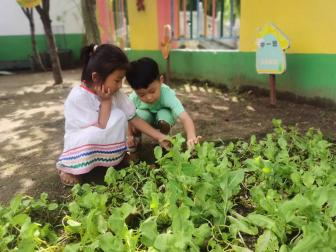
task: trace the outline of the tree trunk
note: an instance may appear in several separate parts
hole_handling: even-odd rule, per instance
[[[22,10],[28,19],[30,27],[31,38],[32,48],[33,56],[32,54],[33,65],[33,69],[36,70],[41,70],[46,71],[46,69],[42,62],[40,55],[38,52],[36,44],[35,30],[35,26],[33,16],[33,9],[26,8],[22,7]]]
[[[93,43],[98,44],[101,42],[100,39],[99,29],[97,24],[96,15],[96,0],[81,0],[81,7],[84,24],[86,35],[86,40],[87,44],[89,44]]]
[[[63,82],[60,63],[58,55],[55,41],[51,26],[51,20],[49,14],[49,0],[43,0],[42,4],[42,8],[40,5],[36,7],[35,7],[39,14],[44,28],[45,34],[47,38],[49,53],[51,61],[53,75],[55,83],[56,84],[60,84]]]

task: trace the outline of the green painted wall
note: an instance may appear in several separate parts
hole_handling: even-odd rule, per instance
[[[18,35],[16,36],[0,36],[0,61],[13,61],[28,60],[32,52],[31,47],[31,37],[28,35]],[[83,45],[84,41],[84,34],[66,34],[64,35],[55,35],[57,45],[59,49],[71,49],[72,51],[75,62],[78,62],[79,58],[80,49]],[[36,39],[39,51],[43,52],[47,51],[47,41],[44,35],[36,35]]]
[[[255,68],[255,53],[251,52],[219,51],[181,51],[177,50],[170,53],[172,74],[175,78],[207,80],[217,83],[224,84],[230,88],[241,85],[246,85],[257,86],[263,88],[268,88],[268,75],[257,75]],[[277,90],[284,91],[288,91],[301,96],[327,98],[336,101],[336,73],[335,68],[336,58],[336,54],[287,54],[287,73],[277,76]],[[144,56],[152,57],[158,61],[161,71],[165,73],[166,65],[159,51],[129,51],[128,54],[131,60]]]

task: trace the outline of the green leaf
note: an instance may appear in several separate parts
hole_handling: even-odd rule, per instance
[[[252,235],[257,235],[258,233],[258,229],[257,227],[253,227],[248,224],[248,223],[243,220],[237,219],[231,216],[228,216],[229,221],[230,219],[231,224],[230,229],[231,227],[231,226],[236,227],[238,231],[239,231]]]
[[[279,252],[289,252],[290,251],[288,246],[286,245],[282,245],[279,250]]]
[[[67,224],[72,227],[80,227],[81,225],[82,224],[74,220],[70,219],[68,221],[67,219]]]
[[[312,186],[315,180],[315,178],[312,174],[311,172],[305,172],[303,175],[303,182],[305,186],[310,187]]]
[[[151,195],[150,207],[153,211],[155,216],[156,214],[157,216],[159,205],[159,194],[154,192],[152,192]]]
[[[208,224],[203,224],[199,227],[194,229],[193,234],[195,238],[195,242],[198,246],[202,246],[204,244],[205,240],[211,236],[211,229]]]
[[[104,233],[107,231],[107,222],[101,214],[100,213],[97,217],[97,228],[99,232],[103,234]]]
[[[172,227],[174,232],[176,232],[184,229],[185,227],[184,225],[185,223],[188,219],[190,215],[190,209],[186,206],[181,206],[180,208],[176,208],[170,212],[172,216]]]
[[[83,222],[83,226],[86,227],[85,239],[83,238],[84,240],[87,239],[93,239],[97,236],[99,235],[98,226],[98,216],[100,215],[98,211],[96,210],[91,210],[85,218],[85,221]]]
[[[287,142],[285,138],[284,137],[281,137],[278,139],[278,143],[281,149],[286,150],[287,150]]]
[[[239,186],[242,182],[244,179],[244,172],[241,168],[241,170],[233,171],[232,170],[229,174],[229,180],[228,187],[229,187],[231,191],[237,191],[238,188],[240,188]]]
[[[58,204],[56,203],[52,203],[48,205],[48,210],[51,211],[52,211],[58,208]]]
[[[122,240],[113,235],[112,233],[108,232],[98,237],[100,248],[104,251],[108,252],[112,251],[117,252],[124,252],[125,250]]]
[[[284,236],[285,235],[284,232],[276,221],[266,216],[260,214],[252,213],[245,218],[249,221],[249,222],[257,226],[268,229],[272,230],[276,235],[282,239]]]
[[[99,247],[99,242],[100,241],[96,240],[94,241],[90,244],[82,247],[82,251],[85,252],[96,252]]]
[[[47,203],[48,195],[48,194],[44,192],[42,193],[41,193],[40,197],[40,201],[44,203],[45,205]]]
[[[297,252],[314,251],[318,251],[319,243],[323,242],[322,241],[319,235],[313,234],[309,234],[311,235],[304,235],[303,239],[299,240],[299,242],[293,247],[292,252]]]
[[[178,250],[173,250],[174,246],[174,243],[176,238],[171,234],[163,233],[165,234],[159,234],[155,240],[154,245],[154,247],[160,251],[161,252],[165,252],[176,251]]]
[[[293,199],[282,202],[279,207],[279,212],[284,216],[287,223],[291,221],[292,221],[296,214],[298,208],[299,209],[303,209],[311,205],[311,203],[308,199],[304,197],[300,194],[297,194]]]
[[[162,148],[160,146],[156,146],[154,149],[154,155],[157,161],[158,160],[162,158]]]
[[[38,229],[40,225],[41,224],[35,223],[31,223],[30,218],[27,218],[25,222],[22,226],[20,230],[20,237],[22,237],[24,239],[28,238],[29,239],[34,239],[38,234]]]
[[[280,119],[272,119],[272,123],[274,127],[278,128],[282,126],[282,120]]]
[[[80,243],[77,243],[73,244],[69,244],[65,246],[64,251],[65,252],[76,252],[80,251]]]
[[[153,192],[157,191],[157,188],[154,182],[150,180],[146,182],[142,188],[142,189],[144,196],[148,198],[148,199],[152,199],[151,198],[152,191]]]
[[[16,251],[23,252],[34,252],[35,250],[36,245],[33,239],[27,237],[23,239],[18,242],[18,250]]]
[[[10,222],[13,226],[20,225],[18,226],[22,226],[26,221],[31,221],[31,218],[26,214],[19,214],[15,216],[14,216]]]
[[[15,214],[16,212],[19,208],[21,204],[23,197],[20,195],[16,195],[10,202],[10,206],[11,214]]]
[[[108,185],[114,185],[116,184],[117,172],[113,167],[110,167],[107,171],[105,175],[104,180]]]
[[[122,212],[123,211],[119,208],[116,208],[112,210],[112,213],[108,220],[108,226],[115,234],[119,234],[122,235],[123,231],[127,230],[127,226],[126,226]]]
[[[277,251],[279,248],[278,241],[277,237],[273,234],[273,232],[269,230],[265,230],[263,234],[258,238],[257,243],[255,247],[255,251],[258,252],[270,252]]]
[[[247,248],[242,247],[234,245],[232,245],[232,247],[233,251],[238,252],[253,252],[253,251]]]
[[[293,183],[294,184],[298,186],[302,185],[301,184],[301,177],[299,172],[295,171],[292,173],[291,173],[290,177]]]
[[[68,208],[72,215],[76,217],[76,216],[80,215],[81,209],[79,205],[75,202],[71,202],[68,204]]]
[[[175,208],[174,210],[173,206],[170,210],[170,214],[172,215],[172,231],[180,238],[175,241],[175,247],[184,250],[187,245],[192,242],[192,234],[194,230],[194,228],[193,224],[189,219],[190,214],[190,210],[189,207],[183,205],[179,208]]]
[[[58,237],[56,233],[51,226],[51,224],[47,224],[40,230],[41,236],[40,234],[41,238],[43,238],[47,240],[51,243],[53,243],[57,241]]]
[[[141,235],[141,239],[142,243],[148,247],[153,246],[156,239],[158,235],[159,234],[157,230],[156,217],[150,217],[143,222],[140,227]]]
[[[82,224],[74,220],[71,219],[67,220],[67,224],[69,225],[64,227],[67,232],[72,233],[80,233],[80,232],[82,228]]]

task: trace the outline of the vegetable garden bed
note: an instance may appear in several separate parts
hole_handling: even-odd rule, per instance
[[[336,170],[335,145],[324,139],[320,132],[310,128],[305,134],[299,133],[297,127],[287,128],[282,125],[280,120],[273,120],[274,131],[258,141],[253,135],[248,142],[240,141],[217,147],[212,143],[205,142],[197,146],[195,151],[182,151],[184,147],[184,140],[180,135],[172,139],[173,147],[164,156],[160,147],[155,148],[156,167],[141,163],[119,171],[110,168],[105,177],[106,185],[75,185],[72,190],[72,199],[65,203],[60,204],[49,202],[46,193],[36,200],[27,196],[15,196],[8,207],[0,206],[0,251],[18,250],[23,251],[112,251],[300,251],[336,251]]]

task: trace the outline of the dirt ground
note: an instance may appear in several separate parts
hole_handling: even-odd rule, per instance
[[[63,116],[63,103],[71,87],[78,84],[80,70],[64,71],[64,85],[53,86],[51,73],[23,73],[6,76],[0,76],[0,189],[0,204],[7,203],[15,194],[22,193],[37,197],[42,192],[47,192],[51,199],[62,200],[69,195],[70,188],[63,186],[60,182],[55,167],[55,163],[63,148],[64,121]],[[184,82],[175,88],[185,107],[194,120],[198,134],[202,136],[204,140],[221,140],[226,141],[238,139],[247,139],[252,133],[261,136],[272,130],[271,118],[281,118],[286,125],[296,124],[304,130],[310,127],[320,128],[327,136],[334,139],[336,124],[335,120],[336,110],[328,109],[305,104],[299,104],[283,100],[278,101],[278,105],[275,109],[269,106],[269,97],[257,96],[250,92],[239,94],[228,92],[214,88]],[[153,161],[152,151],[155,143],[149,139],[145,137],[141,158],[148,161]],[[92,174],[85,175],[85,181],[95,181],[92,177],[103,177],[104,170],[97,170]],[[177,124],[174,128],[172,135],[183,130],[181,124]],[[130,91],[129,87],[124,87],[126,91]]]

